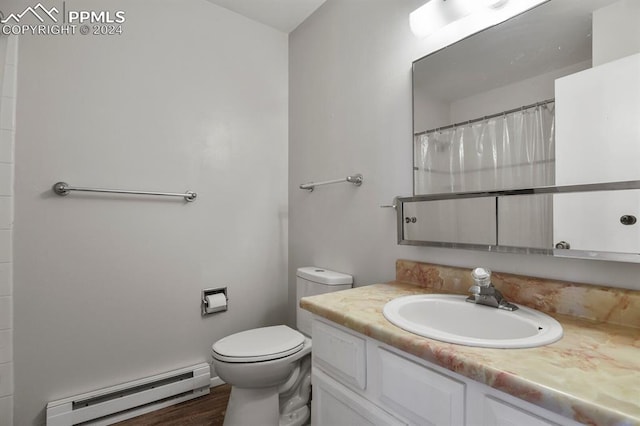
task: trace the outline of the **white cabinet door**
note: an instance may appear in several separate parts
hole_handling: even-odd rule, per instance
[[[640,179],[640,170],[638,166],[640,159],[640,75],[640,53],[594,67],[556,80],[555,88],[556,98],[556,185],[560,185],[635,180]]]
[[[356,389],[362,390],[366,389],[366,365],[365,348],[366,340],[360,336],[344,331],[320,321],[316,320],[313,323],[313,343],[312,358],[313,364],[321,367],[339,381]]]
[[[313,393],[312,404],[312,426],[384,426],[407,425],[337,382],[315,367],[312,370]]]
[[[623,191],[607,191],[576,193],[553,194],[553,223],[554,243],[564,241],[570,244],[571,249],[631,253],[640,253],[640,223],[636,223],[630,226],[621,223],[621,217],[626,215],[640,217],[640,190],[625,190]]]
[[[507,426],[557,426],[557,423],[544,419],[522,409],[509,404],[494,397],[485,395],[482,420],[470,418],[468,424],[470,426],[478,425]]]
[[[465,392],[465,384],[386,350],[378,347],[378,356],[380,360],[380,400],[384,408],[388,407],[396,413],[409,419],[414,425],[445,426],[464,426]]]

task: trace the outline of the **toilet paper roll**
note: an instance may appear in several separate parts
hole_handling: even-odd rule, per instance
[[[206,308],[206,313],[213,313],[223,311],[227,309],[227,301],[226,296],[222,293],[214,293],[216,294],[207,295],[205,299],[206,299],[207,303]]]

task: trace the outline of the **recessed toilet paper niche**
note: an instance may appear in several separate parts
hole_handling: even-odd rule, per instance
[[[201,297],[201,312],[202,316],[205,316],[220,312],[226,311],[228,307],[227,286],[222,288],[217,288],[203,289]]]

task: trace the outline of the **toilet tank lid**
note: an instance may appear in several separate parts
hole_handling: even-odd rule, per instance
[[[350,275],[341,273],[318,267],[302,267],[297,270],[297,276],[306,280],[327,285],[353,284],[353,277]]]

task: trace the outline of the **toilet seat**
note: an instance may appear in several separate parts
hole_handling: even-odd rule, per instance
[[[234,363],[247,363],[268,361],[288,356],[299,352],[304,346],[305,337],[299,332],[283,325],[265,327],[253,329],[237,333],[226,337],[216,342],[212,347],[212,353],[213,357],[220,361]]]

